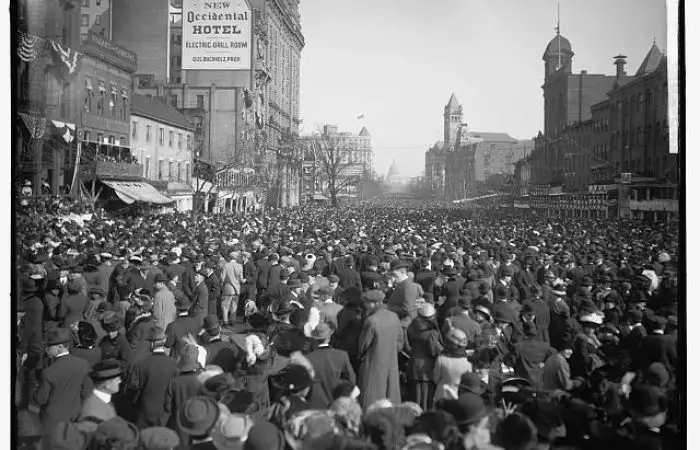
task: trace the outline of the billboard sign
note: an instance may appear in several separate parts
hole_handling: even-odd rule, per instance
[[[231,0],[223,1],[201,0],[183,0],[182,11],[182,31],[183,35],[182,54],[182,68],[186,70],[251,70],[252,40],[252,12],[246,0]]]

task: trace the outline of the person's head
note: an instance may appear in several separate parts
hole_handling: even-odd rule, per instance
[[[194,274],[194,279],[196,284],[198,285],[202,283],[205,280],[206,276],[202,271],[199,271]]]
[[[394,277],[399,284],[408,278],[409,264],[405,261],[400,260],[398,261],[394,261],[391,265],[391,272]]]
[[[119,361],[115,359],[109,359],[98,362],[94,365],[90,375],[96,390],[113,395],[119,392],[122,381],[122,370]]]
[[[329,285],[332,289],[336,289],[338,287],[339,283],[339,278],[337,275],[333,274],[332,274],[328,277]]]
[[[506,450],[535,450],[538,440],[538,430],[530,419],[526,416],[518,412],[507,415],[504,420],[498,425],[495,437],[495,443]]]
[[[61,343],[63,344],[48,345],[46,348],[46,352],[50,359],[56,358],[59,355],[68,351],[69,347],[69,343]]]
[[[164,274],[160,273],[155,276],[154,282],[154,286],[157,290],[161,290],[166,287],[166,285],[168,281],[168,276]]]
[[[573,353],[573,346],[572,337],[565,333],[552,340],[552,347],[556,349],[559,353],[567,359],[571,357]]]

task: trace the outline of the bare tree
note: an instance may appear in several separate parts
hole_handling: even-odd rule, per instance
[[[359,164],[352,162],[350,155],[350,149],[342,148],[341,135],[330,134],[323,132],[313,134],[310,144],[315,160],[320,163],[320,178],[327,183],[332,206],[337,206],[337,197],[343,188],[356,184],[360,179],[360,174],[354,173]]]

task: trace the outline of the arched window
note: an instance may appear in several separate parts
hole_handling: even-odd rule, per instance
[[[642,108],[642,104],[644,101],[643,96],[644,95],[640,92],[637,97],[637,112],[640,113]]]

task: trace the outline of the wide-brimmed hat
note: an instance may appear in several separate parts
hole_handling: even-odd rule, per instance
[[[496,322],[501,322],[513,324],[514,322],[513,311],[508,305],[504,304],[495,304],[493,307],[493,320]]]
[[[105,444],[109,442],[120,448],[134,448],[138,445],[139,435],[139,430],[134,424],[123,419],[117,416],[99,424],[93,435],[93,439],[97,442]],[[105,448],[101,446],[97,448]]]
[[[482,395],[485,391],[484,384],[478,374],[473,372],[467,372],[461,375],[459,384],[459,388],[460,392],[464,391],[472,393],[476,395]]]
[[[47,331],[46,338],[44,342],[45,346],[50,346],[64,344],[68,343],[72,340],[70,330],[63,328],[54,328]]]
[[[308,371],[304,366],[297,364],[290,364],[276,374],[270,376],[271,380],[280,390],[293,393],[299,392],[311,386],[313,382],[313,379]]]
[[[288,281],[287,285],[289,289],[298,288],[302,287],[302,281],[298,278],[293,278]]]
[[[444,410],[449,413],[455,418],[455,422],[459,425],[464,426],[473,424],[477,422],[487,415],[488,410],[482,396],[470,392],[464,392],[456,399],[450,399],[439,401],[439,408]]]
[[[218,450],[241,450],[241,444],[247,440],[250,429],[254,426],[254,422],[249,416],[242,414],[230,414],[223,420],[218,421],[217,425],[212,430],[211,435],[215,445]]]
[[[93,367],[90,373],[90,377],[95,381],[103,381],[122,376],[122,369],[121,365],[119,361],[115,359],[107,359],[102,361],[97,362]]]
[[[154,280],[155,283],[162,282],[167,283],[168,281],[168,277],[166,274],[162,273],[159,273],[155,275]]]
[[[177,434],[171,429],[164,427],[152,427],[141,430],[140,435],[140,440],[144,450],[168,450],[176,448],[180,445],[180,440]]]
[[[177,423],[180,430],[185,433],[191,436],[207,436],[215,425],[219,417],[220,409],[216,401],[209,397],[201,396],[197,396],[186,401],[180,408],[177,413]]]
[[[418,310],[418,314],[422,317],[428,319],[426,318],[431,318],[435,316],[436,314],[436,310],[433,304],[431,303],[423,303]]]

